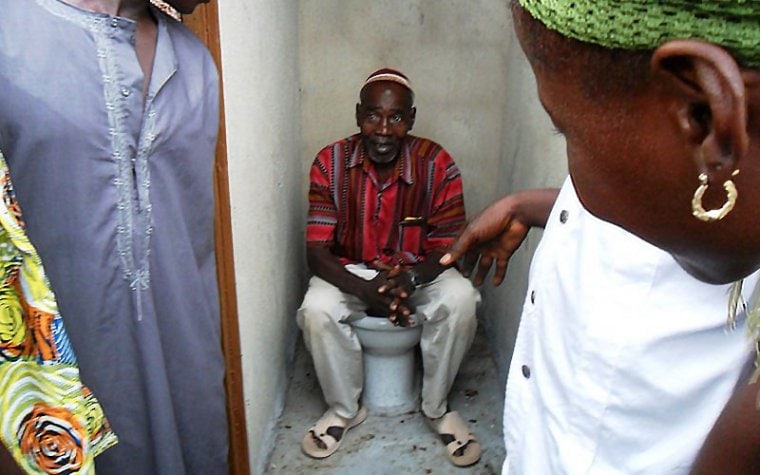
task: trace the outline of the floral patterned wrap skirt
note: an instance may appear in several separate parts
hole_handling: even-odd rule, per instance
[[[0,151],[0,190],[2,194],[0,211],[0,439],[19,466],[29,474],[94,474],[94,457],[117,442],[98,402],[80,380],[76,358],[38,254],[25,234],[21,211],[16,199],[5,159]]]

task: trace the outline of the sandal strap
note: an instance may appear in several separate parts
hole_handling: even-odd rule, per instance
[[[451,411],[442,416],[435,426],[437,432],[444,443],[447,451],[450,455],[454,455],[457,451],[473,442],[477,442],[477,440],[470,432],[465,422],[457,411]]]
[[[470,432],[466,422],[457,411],[452,411],[435,420],[428,419],[432,427],[438,434],[444,445],[450,461],[456,466],[465,467],[477,462],[480,457],[480,447],[477,438]],[[456,451],[462,451],[459,455]]]
[[[330,450],[336,445],[337,445],[345,431],[346,422],[341,418],[330,408],[309,430],[313,437],[319,440],[325,446],[325,450]],[[340,437],[335,437],[329,430],[334,427],[344,429],[341,433]]]
[[[453,411],[442,416],[441,420],[436,429],[439,434],[448,434],[453,436],[456,441],[461,441],[460,446],[464,445],[473,438],[465,422],[457,411]]]
[[[332,408],[329,408],[323,415],[314,425],[310,430],[313,431],[316,435],[326,434],[328,429],[333,426],[345,427],[347,424],[347,422],[336,414]]]

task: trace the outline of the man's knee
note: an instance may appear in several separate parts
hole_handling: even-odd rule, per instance
[[[467,338],[474,333],[477,327],[477,318],[475,310],[475,304],[465,309],[461,308],[459,309],[464,311],[451,312],[446,319],[446,325],[448,328],[450,334]]]
[[[331,309],[323,305],[309,305],[305,302],[298,311],[297,321],[299,326],[302,330],[305,338],[312,340],[317,339],[321,339],[324,335],[333,333],[336,331],[335,327],[337,323],[335,319],[330,313]]]
[[[446,307],[450,308],[452,312],[460,315],[462,319],[474,318],[476,308],[481,299],[479,291],[474,287],[470,281],[457,272],[456,274],[448,277],[443,283],[440,293]]]
[[[309,288],[300,307],[297,312],[297,322],[299,326],[304,332],[321,334],[325,330],[333,326],[341,316],[341,308],[337,303],[343,300],[339,292],[325,283],[312,278]]]

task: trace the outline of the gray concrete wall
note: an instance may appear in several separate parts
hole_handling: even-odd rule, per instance
[[[396,0],[347,2],[343,0],[301,0],[300,25],[300,55],[303,97],[302,118],[305,168],[322,145],[357,131],[354,112],[360,86],[368,74],[383,66],[401,70],[410,78],[416,93],[417,119],[412,133],[430,138],[440,143],[452,154],[464,175],[468,210],[481,209],[489,196],[497,192],[499,185],[491,178],[498,169],[505,108],[508,92],[504,82],[507,69],[505,50],[510,41],[506,0]]]
[[[499,155],[497,171],[487,179],[497,182],[496,196],[524,189],[560,186],[567,173],[567,169],[564,139],[556,133],[547,115],[540,105],[533,76],[528,63],[513,32],[510,18],[509,31],[510,41],[506,44],[504,52],[508,66],[503,81],[507,94],[503,111],[504,119],[499,144]],[[506,278],[500,287],[494,288],[489,282],[483,285],[483,303],[479,312],[487,329],[501,379],[505,383],[528,281],[528,275],[531,259],[541,236],[541,230],[535,229],[530,232],[527,239],[510,261]],[[488,199],[497,198],[490,195]]]
[[[223,0],[219,5],[224,82],[233,237],[248,440],[252,473],[262,473],[273,443],[271,434],[282,409],[287,382],[288,369],[296,334],[294,316],[303,287],[303,220],[305,205],[301,191],[302,177],[299,118],[300,114],[298,64],[298,3],[294,1],[270,0]]]

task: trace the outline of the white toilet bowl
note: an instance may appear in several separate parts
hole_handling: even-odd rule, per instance
[[[416,410],[419,404],[419,382],[414,349],[421,342],[422,326],[414,315],[410,318],[415,325],[407,327],[396,327],[386,318],[367,316],[350,322],[363,346],[364,386],[362,397],[363,404],[374,414],[393,416]]]

